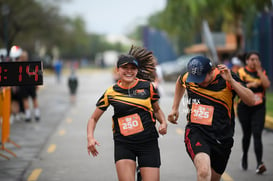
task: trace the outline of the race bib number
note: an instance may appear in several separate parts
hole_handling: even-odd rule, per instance
[[[255,105],[259,105],[259,104],[263,103],[263,94],[261,93],[255,93]]]
[[[191,118],[191,122],[194,123],[205,125],[207,125],[211,126],[212,124],[212,120],[213,116],[214,108],[213,106],[198,104],[192,104]]]
[[[137,113],[135,114],[129,115],[124,117],[118,118],[119,128],[120,126],[120,131],[122,135],[127,136],[135,134],[140,132],[144,130],[141,119],[140,118],[138,114]]]

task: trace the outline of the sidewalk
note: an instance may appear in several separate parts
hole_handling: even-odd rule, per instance
[[[55,130],[58,125],[65,115],[65,113],[69,108],[69,99],[68,92],[66,84],[66,79],[64,76],[61,83],[57,85],[54,75],[44,76],[44,86],[38,89],[38,100],[40,108],[41,114],[41,118],[40,122],[37,122],[33,119],[31,123],[27,123],[23,121],[16,121],[10,125],[10,140],[22,147],[18,148],[10,143],[5,143],[5,147],[11,151],[16,154],[17,157],[12,156],[12,155],[5,151],[1,150],[0,153],[10,158],[8,160],[0,156],[0,180],[7,181],[11,181],[22,180],[22,177],[29,166],[33,160],[38,159],[39,154],[43,148],[43,146],[47,141],[50,136]]]

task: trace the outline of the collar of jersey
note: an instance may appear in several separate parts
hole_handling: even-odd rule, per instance
[[[117,85],[122,88],[125,89],[130,89],[136,86],[139,80],[137,77],[136,80],[134,84],[129,87],[125,87],[120,84],[121,80],[118,81]]]

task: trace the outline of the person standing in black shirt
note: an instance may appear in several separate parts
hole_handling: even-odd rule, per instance
[[[77,77],[74,68],[73,70],[72,68],[71,73],[68,79],[68,84],[70,96],[70,100],[72,104],[74,104],[76,100],[76,94],[78,87],[78,79]]]

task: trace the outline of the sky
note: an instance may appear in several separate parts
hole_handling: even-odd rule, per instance
[[[166,0],[70,0],[60,5],[61,13],[68,16],[73,17],[79,15],[83,18],[86,24],[86,28],[88,32],[91,32],[101,34],[123,35],[128,33],[132,31],[138,25],[146,23],[148,17],[156,12],[164,9],[166,5]]]

